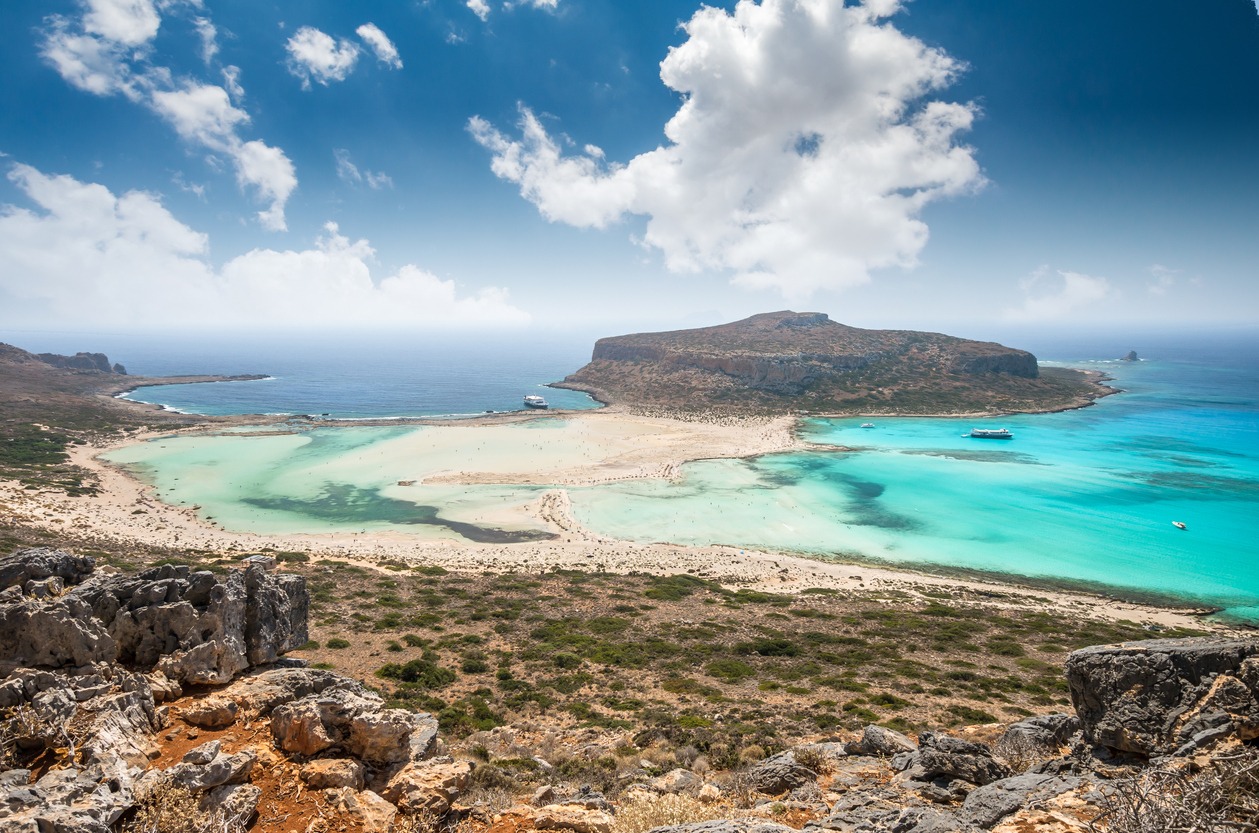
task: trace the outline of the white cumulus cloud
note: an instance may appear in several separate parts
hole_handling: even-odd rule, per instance
[[[1096,277],[1076,272],[1050,269],[1044,265],[1019,282],[1026,297],[1020,306],[1005,310],[1004,317],[1009,320],[1033,322],[1057,320],[1078,313],[1112,298],[1114,293],[1109,281],[1103,277]]]
[[[472,12],[484,22],[488,19],[490,12],[490,8],[486,0],[467,0],[466,5]]]
[[[83,26],[87,32],[119,44],[132,47],[145,44],[157,35],[161,19],[153,0],[85,0],[86,11],[83,17]]]
[[[349,239],[331,222],[310,248],[298,251],[255,249],[230,259],[217,271],[208,259],[209,238],[177,220],[153,194],[133,191],[117,196],[104,186],[14,163],[7,176],[35,207],[0,206],[0,295],[13,300],[0,314],[0,324],[30,323],[46,316],[62,324],[99,324],[103,319],[118,327],[240,327],[264,325],[271,328],[503,325],[528,323],[529,315],[511,304],[507,289],[490,287],[469,293],[411,263],[380,277],[373,274],[374,252],[368,241]]]
[[[98,96],[121,95],[156,112],[186,141],[230,158],[239,186],[266,205],[257,215],[264,228],[285,230],[285,204],[298,184],[294,167],[283,151],[258,140],[246,140],[240,132],[249,122],[249,114],[232,104],[245,96],[239,84],[239,68],[228,66],[221,71],[227,88],[187,78],[176,79],[170,69],[148,63],[148,44],[157,34],[161,22],[160,11],[176,4],[178,0],[85,0],[82,17],[49,16],[40,47],[41,54],[69,85]],[[210,62],[217,51],[216,29],[210,19],[200,16],[193,21],[205,62]],[[201,9],[199,0],[184,0],[188,5]]]
[[[298,183],[294,166],[283,151],[257,140],[245,141],[240,138],[238,128],[249,121],[249,115],[233,105],[227,91],[222,87],[186,81],[179,89],[153,91],[150,105],[170,123],[183,138],[229,156],[233,162],[238,182],[243,190],[251,191],[269,206],[257,214],[263,227],[277,231],[286,229],[284,206]]]
[[[361,25],[356,29],[356,33],[372,50],[379,61],[394,69],[401,69],[403,65],[397,47],[380,28],[373,23],[369,22]]]
[[[312,80],[325,86],[331,82],[344,80],[356,64],[360,51],[358,46],[346,39],[336,39],[314,27],[302,26],[285,44],[289,56],[288,65],[291,73],[301,79],[303,88],[308,90]]]
[[[49,28],[40,47],[40,54],[70,86],[100,96],[121,94],[134,101],[141,101],[143,94],[127,62],[128,48],[123,44],[79,31],[65,18],[55,16],[49,19]]]
[[[790,300],[805,300],[815,289],[840,289],[867,281],[872,268],[913,266],[929,235],[920,213],[928,202],[976,189],[984,182],[972,150],[957,141],[977,115],[974,106],[930,99],[963,68],[948,55],[900,32],[886,18],[900,9],[897,0],[869,0],[858,6],[823,0],[740,0],[732,12],[704,6],[684,26],[688,38],[661,62],[661,81],[682,96],[681,107],[663,128],[668,142],[621,165],[604,159],[597,148],[576,154],[552,137],[532,112],[522,104],[517,134],[509,135],[477,116],[467,126],[476,140],[492,152],[492,171],[513,184],[550,220],[601,229],[631,214],[647,218],[643,243],[662,252],[667,267],[675,271],[726,270],[741,286],[776,289]]]
[[[226,90],[222,87],[188,81],[177,89],[152,91],[150,104],[186,140],[197,142],[215,150],[226,150],[237,133],[238,128],[249,121],[248,114],[233,105]]]

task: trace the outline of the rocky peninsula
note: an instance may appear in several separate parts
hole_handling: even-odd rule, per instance
[[[833,322],[825,313],[780,311],[708,328],[602,338],[595,344],[591,362],[555,386],[587,391],[603,401],[636,407],[739,413],[764,413],[941,415],[1054,411],[1084,405],[1113,391],[1099,384],[1099,376],[1078,371],[1040,368],[1033,354],[997,344],[926,332],[860,329]]]

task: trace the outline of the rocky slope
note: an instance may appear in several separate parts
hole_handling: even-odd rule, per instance
[[[825,314],[783,311],[763,314],[716,327],[605,338],[596,343],[591,362],[556,386],[585,390],[608,402],[682,409],[776,412],[796,411],[850,413],[932,413],[1049,410],[1082,404],[1102,393],[1081,374],[1041,371],[1033,354],[996,344],[925,332],[857,329],[831,321]]]
[[[528,745],[529,727],[503,727],[471,736],[472,753],[459,759],[443,756],[434,716],[392,707],[357,682],[281,656],[306,640],[307,594],[303,578],[274,573],[275,561],[257,555],[223,574],[162,565],[132,576],[97,570],[91,558],[38,548],[0,560],[0,828],[17,833],[133,831],[415,831],[463,821],[463,830],[637,833],[650,827],[680,833],[871,831],[932,832],[1242,829],[1259,813],[1259,757],[1250,746],[1259,735],[1259,641],[1206,639],[1139,642],[1077,650],[1066,663],[1075,714],[1046,715],[947,734],[923,731],[915,739],[874,724],[855,737],[833,737],[756,759],[737,774],[678,768],[660,775],[636,774],[612,798],[573,784]],[[556,779],[527,796],[509,794],[487,762],[508,757]],[[634,739],[627,735],[611,754],[633,753]],[[610,753],[597,743],[586,744],[591,760]]]

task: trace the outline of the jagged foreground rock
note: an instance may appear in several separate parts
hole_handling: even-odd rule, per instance
[[[1071,654],[1065,666],[1073,703],[1084,724],[1086,738],[1112,750],[1150,756],[1172,754],[1185,755],[1232,735],[1245,742],[1259,737],[1259,640],[1215,641],[1178,639],[1157,640],[1087,648]]]
[[[433,716],[386,708],[381,698],[353,680],[283,660],[281,655],[307,641],[307,592],[302,577],[274,574],[274,560],[256,557],[223,576],[165,565],[131,577],[96,573],[92,559],[53,550],[25,550],[0,561],[0,708],[5,716],[5,757],[32,760],[45,751],[59,756],[63,765],[32,779],[32,770],[18,768],[0,772],[0,827],[7,833],[104,833],[114,828],[145,794],[173,788],[199,797],[200,809],[240,828],[254,816],[262,790],[250,783],[262,758],[275,763],[278,754],[307,764],[302,771],[311,789],[326,789],[328,803],[359,822],[359,828],[386,831],[399,808],[443,813],[467,781],[470,765],[433,757],[438,728]],[[158,733],[179,734],[175,719],[190,727],[222,729],[240,721],[269,722],[272,744],[225,752],[215,740],[190,749],[174,767],[152,768]],[[181,699],[187,686],[222,685],[207,695]]]

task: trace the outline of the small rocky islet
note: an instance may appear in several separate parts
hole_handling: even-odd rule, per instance
[[[1062,368],[1041,368],[1033,354],[991,342],[976,341],[932,332],[860,329],[832,321],[825,313],[778,311],[717,326],[677,331],[634,334],[598,339],[589,363],[554,386],[585,391],[605,402],[639,408],[741,414],[753,413],[834,415],[857,414],[937,415],[983,413],[1043,412],[1083,406],[1114,391],[1100,384],[1100,375]]]
[[[547,760],[524,741],[537,727],[504,726],[470,735],[458,746],[440,735],[435,715],[389,706],[379,694],[351,679],[284,655],[306,643],[310,600],[304,577],[280,572],[274,558],[256,555],[219,572],[166,564],[129,574],[63,550],[36,547],[0,558],[0,826],[15,833],[193,830],[264,831],[568,830],[578,833],[790,833],[795,830],[933,832],[1244,829],[1256,818],[1259,765],[1259,639],[1223,637],[1155,640],[1085,648],[1069,654],[1064,671],[1075,713],[1040,714],[1009,723],[906,735],[877,724],[795,745],[726,772],[698,766],[653,775],[645,763],[603,793]],[[509,754],[529,762],[544,784],[524,795],[486,777]],[[606,754],[587,731],[588,754]],[[618,742],[632,748],[632,732]]]

